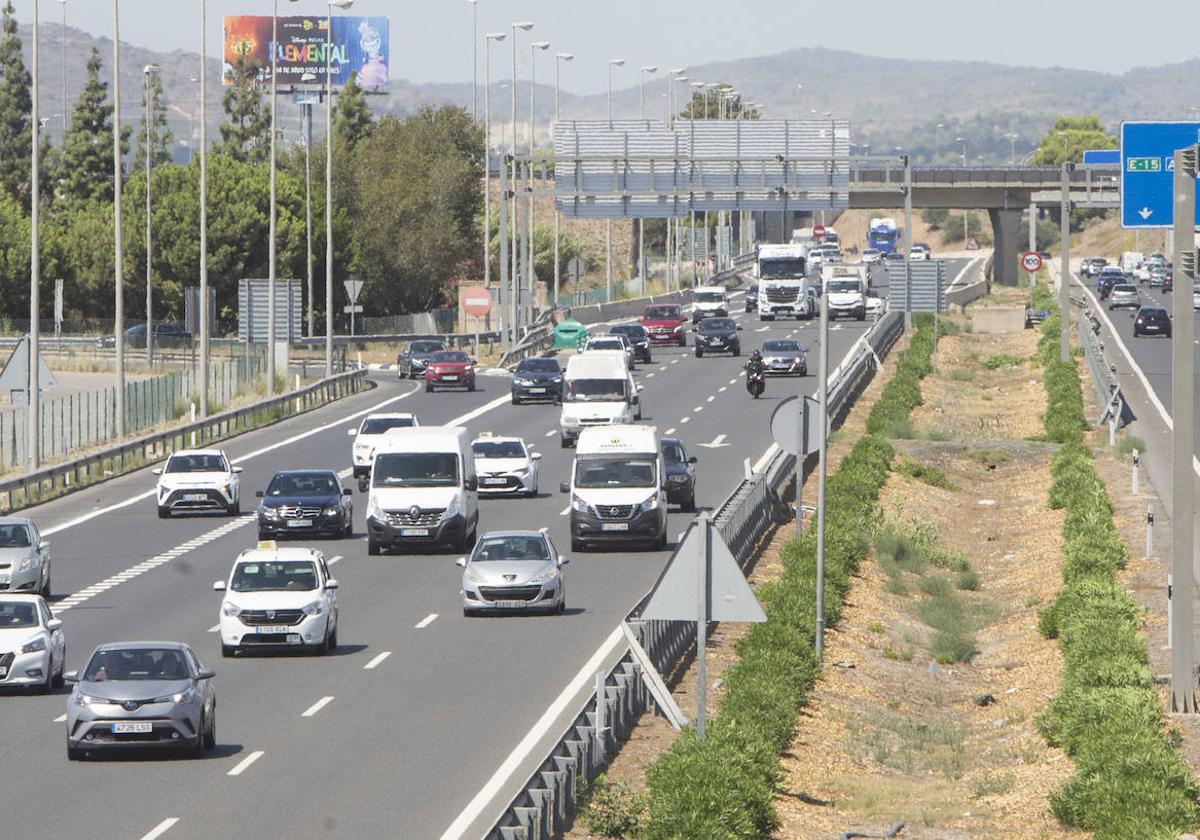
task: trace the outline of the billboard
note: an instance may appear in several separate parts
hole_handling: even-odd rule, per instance
[[[326,56],[327,44],[333,44],[329,59],[334,85],[344,85],[353,72],[362,87],[374,90],[386,89],[388,81],[388,17],[336,16],[332,18],[332,38],[328,30],[329,18],[322,16],[279,16],[277,20],[276,64],[279,85],[299,85],[304,74],[311,73],[317,80],[303,84],[325,85]],[[224,17],[223,83],[232,84],[233,66],[239,56],[245,55],[260,64],[260,82],[270,83],[272,18],[267,16],[228,16]]]

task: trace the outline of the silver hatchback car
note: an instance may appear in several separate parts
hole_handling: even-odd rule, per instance
[[[458,558],[457,564],[463,568],[462,583],[464,616],[476,615],[486,611],[536,611],[563,612],[566,607],[563,568],[570,560],[557,553],[548,535],[541,531],[494,531],[480,538],[469,558]]]
[[[1137,286],[1130,284],[1117,284],[1113,288],[1109,296],[1109,303],[1108,308],[1111,311],[1117,308],[1131,308],[1136,309],[1140,307]]]
[[[215,672],[204,667],[187,644],[171,642],[127,642],[98,646],[81,675],[73,670],[65,675],[67,681],[77,683],[67,701],[67,759],[76,761],[91,751],[157,748],[176,748],[197,754],[216,746],[216,691],[211,682]]]
[[[51,568],[49,543],[42,539],[35,524],[28,517],[2,517],[0,521],[0,591],[12,591],[39,594],[48,599],[50,595]]]

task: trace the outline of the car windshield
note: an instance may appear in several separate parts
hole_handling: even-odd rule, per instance
[[[646,334],[644,326],[633,324],[635,325],[621,325],[615,326],[610,329],[610,334],[621,335],[636,338],[644,338]]]
[[[289,496],[300,496],[323,497],[338,495],[341,490],[340,485],[334,475],[327,473],[304,473],[300,474],[284,474],[276,475],[269,484],[265,495],[270,497]]]
[[[644,456],[621,456],[617,457],[588,458],[577,459],[575,469],[575,488],[648,487],[655,487],[655,460]]]
[[[167,463],[165,472],[173,473],[225,472],[227,469],[224,457],[218,454],[182,454],[172,456]]]
[[[859,292],[861,291],[860,283],[855,280],[830,280],[827,287],[830,293],[836,293]]]
[[[472,444],[472,450],[475,457],[484,459],[493,458],[525,458],[526,454],[521,441],[477,441]]]
[[[777,278],[799,278],[805,276],[805,260],[801,258],[791,258],[787,259],[780,259],[760,260],[759,267],[759,276],[764,279]]]
[[[373,487],[436,487],[457,486],[459,482],[458,456],[452,452],[417,453],[401,452],[377,454],[372,474]]]
[[[626,379],[576,379],[567,381],[565,400],[570,401],[620,401],[626,399]]]
[[[801,350],[800,344],[793,340],[780,339],[763,342],[762,350],[763,354],[776,353],[793,353]]]
[[[698,302],[709,303],[717,303],[724,302],[725,296],[723,292],[717,291],[696,291],[693,298]]]
[[[0,601],[0,630],[33,627],[38,626],[35,604],[27,602]]]
[[[445,349],[443,343],[439,341],[424,340],[426,341],[414,341],[410,343],[409,348],[411,354],[426,354],[439,352]]]
[[[1165,309],[1159,308],[1144,308],[1138,312],[1138,317],[1147,320],[1158,320],[1167,318],[1167,313]]]
[[[867,248],[862,251],[862,256],[872,256],[877,255],[881,252],[877,249]]]
[[[1136,287],[1128,284],[1115,285],[1113,291],[1114,294],[1135,294],[1136,296],[1137,291]]]
[[[189,679],[190,674],[182,651],[177,649],[149,648],[99,650],[93,655],[84,671],[83,680],[96,682],[125,680],[156,681]]]
[[[726,318],[707,318],[702,321],[699,330],[704,333],[722,333],[736,330],[736,324],[732,319]]]
[[[681,443],[664,442],[662,445],[662,453],[666,464],[671,465],[677,465],[685,462],[684,452]]]
[[[317,588],[317,574],[315,564],[307,559],[302,561],[272,561],[239,563],[235,569],[230,588],[236,592],[287,591],[309,591]]]
[[[387,418],[366,418],[360,430],[360,434],[369,435],[380,435],[391,429],[412,427],[416,425],[413,417],[391,417]]]
[[[30,547],[31,543],[28,526],[21,524],[5,524],[0,526],[0,548],[23,548]]]
[[[541,535],[511,535],[505,536],[484,537],[477,545],[470,562],[548,562],[551,557],[546,541]]]
[[[557,361],[553,359],[525,359],[517,367],[516,371],[519,373],[529,372],[550,373],[561,373],[561,367]]]
[[[680,310],[678,306],[652,306],[645,309],[644,316],[645,319],[658,320],[681,319]]]
[[[468,362],[469,358],[465,352],[449,350],[445,350],[434,353],[431,358],[432,362],[448,362],[452,363],[459,362]]]
[[[615,350],[624,351],[625,346],[619,339],[613,338],[609,339],[599,338],[589,340],[585,349],[592,350]]]

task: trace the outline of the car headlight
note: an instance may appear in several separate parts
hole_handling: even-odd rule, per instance
[[[513,472],[514,475],[523,476],[529,475],[530,471],[530,467],[523,467],[515,470]]]
[[[76,705],[81,706],[100,704],[108,704],[113,702],[108,699],[84,694],[78,694],[76,697]]]
[[[546,569],[530,579],[530,583],[544,583],[557,577],[559,573],[557,566],[551,565]]]
[[[553,376],[549,381],[555,384],[560,384],[564,378],[562,376]]]
[[[222,611],[225,616],[235,617],[239,616],[242,611],[240,607],[231,602],[227,602],[222,606]]]
[[[232,497],[233,493],[232,486],[231,484],[226,484],[221,488],[223,493],[226,497]]]
[[[462,511],[461,498],[456,494],[451,499],[443,515],[443,518],[449,518],[457,515]]]
[[[334,516],[340,514],[340,508],[336,506],[324,508],[324,514],[328,516]]]
[[[21,652],[25,654],[44,651],[46,647],[45,639],[40,637],[27,643],[21,648]]]
[[[384,513],[376,497],[371,496],[368,501],[367,512],[367,517],[381,520],[385,518]]]
[[[192,691],[189,689],[184,691],[155,698],[148,702],[153,703],[181,703],[192,700]]]
[[[572,493],[571,504],[572,509],[578,512],[586,513],[590,511],[590,505],[582,498]]]
[[[674,332],[679,333],[677,332],[682,332],[684,328],[684,324],[680,324],[675,327],[673,331]]]
[[[520,386],[531,386],[534,384],[533,381],[527,378],[519,377],[514,377],[513,383]]]
[[[688,476],[685,474],[679,473],[681,474],[674,474],[669,476],[668,480],[673,483],[686,483]]]
[[[302,608],[302,610],[306,615],[313,616],[317,616],[323,614],[324,610],[324,604],[320,601],[314,601]]]
[[[476,569],[469,565],[464,569],[464,577],[473,583],[481,583],[484,578]]]
[[[35,558],[32,556],[26,556],[19,561],[16,571],[19,572],[27,571],[33,568],[35,564]]]
[[[264,518],[273,519],[277,519],[279,516],[279,511],[276,507],[263,506],[260,510]]]
[[[647,512],[657,510],[660,504],[659,495],[655,493],[641,504],[642,509]]]

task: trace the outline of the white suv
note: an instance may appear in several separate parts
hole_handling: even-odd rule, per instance
[[[369,477],[375,449],[383,436],[392,429],[414,427],[421,425],[415,415],[410,413],[373,413],[367,415],[357,428],[350,427],[346,434],[355,438],[352,448],[352,457],[353,477],[364,482]]]
[[[520,437],[501,437],[486,433],[472,441],[472,452],[478,480],[480,494],[524,495],[532,498],[538,495],[538,464],[542,454],[532,452]]]
[[[256,548],[243,551],[236,559],[228,581],[220,580],[213,584],[214,590],[224,592],[219,614],[219,630],[222,656],[231,657],[239,650],[254,648],[299,648],[317,652],[333,652],[337,646],[338,607],[336,593],[338,582],[331,577],[323,553],[311,548],[292,547],[278,548],[273,541],[263,541]]]
[[[158,476],[156,501],[159,518],[167,518],[174,512],[207,512],[218,511],[235,516],[240,513],[240,475],[243,468],[232,466],[222,450],[209,449],[205,450],[181,450],[171,455],[163,467],[152,470]]]

